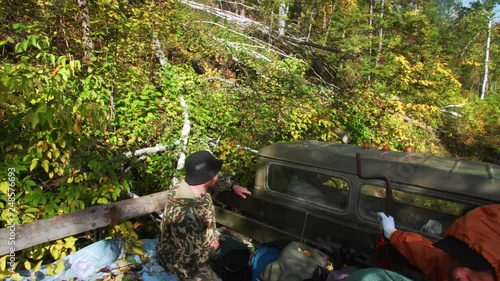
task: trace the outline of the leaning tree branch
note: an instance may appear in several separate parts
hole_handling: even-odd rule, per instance
[[[242,150],[248,151],[255,154],[258,154],[258,151],[254,149],[247,147],[239,145],[236,145],[236,147]]]
[[[335,53],[341,53],[341,50],[335,48],[329,47],[314,43],[309,40],[306,40],[294,37],[288,36],[287,36],[283,38],[285,39],[285,40],[293,42],[297,44],[308,46],[312,47],[316,49],[319,49]]]
[[[442,133],[446,132],[446,131],[439,128],[433,128],[433,127],[422,124],[417,120],[413,119],[405,114],[395,112],[395,111],[391,109],[387,109],[387,110],[389,113],[402,116],[405,121],[412,123],[419,127],[432,133],[440,132]]]
[[[242,51],[252,56],[252,57],[264,60],[272,64],[272,60],[261,54],[255,51],[245,47],[245,46],[256,47],[260,47],[243,43],[235,42],[228,41],[214,36],[214,40],[221,42],[232,48],[236,50]]]
[[[199,3],[193,1],[185,0],[181,0],[181,4],[182,3],[194,9],[201,10],[213,15],[231,22],[237,23],[239,25],[243,27],[247,27],[254,26],[260,31],[264,33],[269,34],[271,30],[266,26],[258,22],[248,18],[229,11],[224,10]]]
[[[214,25],[224,29],[238,35],[243,37],[260,45],[268,46],[268,50],[273,52],[284,57],[291,58],[293,57],[280,50],[271,44],[268,43],[260,39],[253,37],[247,35],[229,28],[223,25],[210,21],[193,21],[195,22],[204,23]],[[262,48],[263,49],[267,47],[258,46],[258,48]]]
[[[166,151],[169,147],[165,145],[158,144],[153,147],[149,147],[136,150],[132,152],[130,151],[125,153],[125,155],[127,158],[131,158],[133,156],[139,156],[145,154],[155,154],[159,152]]]
[[[188,0],[181,0],[181,3],[190,7],[194,9],[201,10],[225,20],[234,23],[243,28],[253,27],[262,33],[274,39],[279,41],[293,45],[297,48],[301,47],[298,45],[303,45],[311,47],[316,49],[320,49],[332,52],[339,53],[342,51],[331,47],[329,47],[320,45],[313,42],[292,36],[289,32],[286,33],[290,35],[280,37],[274,35],[271,28],[259,22],[253,20],[244,16],[239,15],[235,13]],[[266,44],[273,45],[268,43]]]

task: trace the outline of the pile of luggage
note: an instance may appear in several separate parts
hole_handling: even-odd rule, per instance
[[[338,248],[327,253],[305,244],[295,241],[281,243],[274,243],[274,245],[265,245],[251,250],[247,248],[239,248],[227,250],[216,255],[212,261],[212,267],[224,281],[233,281],[237,280],[246,281],[279,281],[283,280],[292,281],[325,281],[344,280],[352,273],[360,268],[353,265],[349,265],[349,262],[353,256],[353,252],[343,248]]]

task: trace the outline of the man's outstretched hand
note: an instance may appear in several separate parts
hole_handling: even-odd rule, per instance
[[[220,245],[219,239],[217,238],[215,238],[211,241],[210,246],[211,247],[216,251],[219,249]]]
[[[247,194],[248,195],[251,195],[251,192],[246,188],[238,185],[234,185],[233,187],[234,193],[244,199],[246,199]]]

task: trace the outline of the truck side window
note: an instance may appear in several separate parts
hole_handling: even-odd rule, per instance
[[[325,174],[298,168],[288,167],[274,164],[269,167],[267,181],[269,189],[291,196],[295,199],[323,205],[339,209],[346,209],[348,206],[349,192],[349,184],[345,179]]]
[[[384,211],[385,202],[386,194],[386,188],[384,187],[366,184],[361,187],[361,193],[359,203],[359,209],[363,215],[372,217],[376,217],[378,212]]]
[[[401,225],[409,228],[414,231],[432,234],[438,236],[442,236],[447,228],[459,217],[468,211],[474,208],[474,206],[443,199],[439,199],[422,195],[394,189],[392,194],[395,218],[396,225]]]

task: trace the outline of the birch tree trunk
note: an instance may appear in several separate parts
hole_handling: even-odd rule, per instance
[[[369,0],[369,25],[372,29],[370,30],[369,37],[370,46],[369,53],[371,58],[372,56],[373,51],[372,49],[373,35],[373,31],[372,31],[374,27],[373,22],[373,17],[374,1],[376,0]]]
[[[191,128],[190,123],[188,106],[185,100],[183,95],[179,95],[180,103],[183,109],[183,115],[184,123],[182,128],[180,138],[174,143],[177,145],[181,145],[178,162],[177,163],[177,170],[183,170],[185,163],[187,146]],[[163,50],[160,40],[155,32],[153,30],[152,39],[152,43],[156,50],[156,56],[162,68],[169,67],[168,60]],[[175,175],[172,180],[172,184],[176,185],[180,183],[180,179]]]
[[[183,96],[181,94],[180,98],[180,103],[183,109],[183,116],[184,122],[179,140],[176,141],[176,143],[181,145],[179,157],[177,165],[177,170],[182,170],[184,167],[186,157],[186,153],[189,136],[191,127],[189,117],[189,112],[187,104]],[[167,59],[164,53],[160,42],[156,34],[153,34],[153,43],[156,49],[156,55],[159,61],[162,68],[167,67]],[[173,185],[180,183],[180,179],[176,177],[172,178]]]
[[[279,32],[278,31],[279,36],[283,36],[285,35],[286,21],[287,16],[288,8],[287,4],[283,1],[281,1],[279,8],[279,16],[278,20]]]
[[[243,0],[240,2],[244,5],[239,6],[237,6],[242,8],[239,8],[239,12],[238,14],[243,17],[245,17],[246,14],[245,9],[245,0]]]
[[[79,15],[78,13],[80,19],[82,31],[83,43],[85,49],[84,51],[83,60],[87,60],[91,58],[92,57],[92,53],[94,46],[90,30],[90,17],[89,13],[87,0],[77,0],[78,5],[80,10]]]
[[[485,57],[485,65],[484,74],[481,92],[480,98],[483,99],[485,98],[488,83],[489,63],[490,44],[491,40],[492,19],[492,17],[491,17],[488,24],[488,32],[486,48]]]
[[[376,64],[378,65],[382,50],[383,44],[383,27],[380,27],[379,32],[379,38],[378,51],[376,59]],[[382,22],[383,21],[384,13],[385,0],[382,0],[381,3],[380,21]]]

